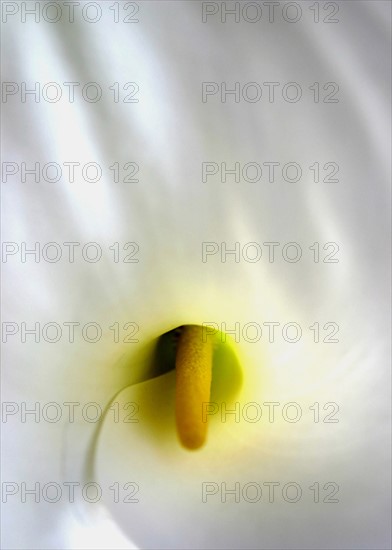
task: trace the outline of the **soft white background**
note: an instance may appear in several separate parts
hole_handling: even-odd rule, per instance
[[[221,23],[218,15],[202,23],[200,2],[141,2],[137,24],[113,23],[112,2],[100,2],[103,18],[93,25],[83,20],[76,8],[75,23],[21,22],[20,13],[3,25],[3,81],[32,84],[98,81],[105,93],[100,103],[86,103],[77,91],[75,102],[21,102],[20,93],[3,102],[3,162],[99,162],[105,170],[101,181],[21,182],[17,175],[3,184],[3,242],[98,242],[106,251],[101,262],[22,263],[18,254],[3,263],[3,322],[98,322],[104,327],[133,320],[140,325],[140,345],[115,344],[109,330],[97,345],[84,342],[48,344],[12,337],[3,348],[3,401],[100,403],[103,407],[124,387],[148,378],[147,366],[153,338],[183,323],[296,321],[303,327],[335,320],[340,325],[339,344],[312,344],[308,336],[295,345],[282,342],[239,343],[237,351],[244,370],[243,401],[299,401],[304,406],[332,401],[340,404],[339,424],[277,423],[212,425],[207,448],[191,455],[177,446],[171,415],[174,381],[171,374],[121,392],[119,401],[140,400],[146,415],[156,417],[159,430],[151,431],[141,412],[139,425],[104,423],[95,448],[94,479],[106,488],[114,482],[138,481],[141,502],[114,506],[108,491],[100,505],[21,502],[17,495],[3,505],[3,548],[241,548],[389,548],[389,334],[390,2],[339,2],[339,24],[314,24],[308,2],[300,2],[304,17],[295,25],[283,21],[279,9],[272,25],[265,14],[259,23]],[[87,423],[23,423],[17,415],[2,424],[3,480],[29,484],[85,480],[84,467],[97,426]],[[340,483],[340,504],[313,504],[308,498],[296,503],[221,503],[218,497],[201,504],[201,482],[297,481],[306,489],[313,481]],[[201,181],[201,162],[298,162],[303,167],[333,161],[340,165],[339,184],[314,183],[308,169],[300,182],[291,184],[279,178],[273,183]],[[218,256],[201,263],[202,241],[227,242],[298,242],[309,254],[296,264],[279,261],[221,263]],[[294,105],[279,98],[275,103],[219,102],[218,96],[202,104],[201,82],[300,82],[305,94]],[[114,263],[107,248],[115,242],[139,242],[139,264]],[[339,83],[339,104],[314,103],[308,87],[316,81]],[[315,242],[340,244],[338,264],[313,263],[308,247]],[[140,85],[138,104],[114,103],[109,85],[133,81]],[[134,161],[140,165],[139,183],[114,183],[109,165]]]

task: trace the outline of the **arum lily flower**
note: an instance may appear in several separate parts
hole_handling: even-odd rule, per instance
[[[7,482],[3,534],[6,548],[388,548],[388,434],[386,277],[387,219],[385,178],[389,172],[385,154],[388,126],[384,111],[387,99],[386,54],[388,10],[383,2],[340,3],[339,25],[315,24],[312,12],[303,6],[303,20],[291,25],[284,18],[252,24],[210,17],[204,24],[199,2],[142,2],[137,25],[116,24],[105,2],[103,19],[93,24],[76,17],[74,23],[23,22],[19,15],[9,17],[5,29],[6,81],[17,83],[2,109],[9,142],[4,158],[18,167],[39,165],[40,177],[12,178],[3,183],[5,260],[3,320],[7,321],[4,366],[3,480]],[[168,340],[181,327],[215,332],[208,351],[197,352],[210,360],[211,396],[198,399],[213,405],[205,410],[209,434],[182,446],[188,430],[179,426],[193,386],[180,384],[172,359],[165,363]],[[303,178],[296,183],[265,177],[258,182],[202,180],[202,163],[296,163],[302,166]],[[220,101],[221,84],[257,82],[264,86],[261,102]],[[266,82],[278,82],[280,95],[285,82],[299,82],[305,98],[297,102],[268,100]],[[338,103],[315,102],[312,84],[334,82],[339,84]],[[137,163],[141,171],[137,182],[114,181],[114,164]],[[315,181],[310,165],[338,164],[340,182]],[[286,261],[280,252],[285,243],[300,243],[303,256],[299,262]],[[339,326],[338,341],[329,343],[313,336],[329,322]],[[84,180],[78,170],[92,162],[98,162],[104,172],[98,181]],[[87,102],[80,93],[88,82],[97,82],[104,92],[101,100]],[[42,166],[53,161],[65,170],[55,183],[42,177]],[[42,85],[57,82],[64,97],[55,103],[43,98]],[[178,364],[188,366],[191,343],[173,343]],[[304,333],[296,343],[282,337],[282,326],[295,322]],[[36,100],[21,100],[22,84],[42,83]],[[42,496],[44,485],[58,482],[63,492],[58,502]],[[80,492],[85,483],[96,483],[103,490],[95,503]],[[287,403],[296,403],[303,412],[299,421],[281,413]],[[216,83],[220,92],[202,102],[202,82]],[[133,89],[123,87],[131,81],[139,84],[139,103],[122,101]],[[339,247],[338,262],[325,263],[326,242]],[[254,262],[244,249],[248,242],[260,246],[262,257]],[[61,326],[61,337],[42,337],[50,322]],[[263,328],[258,341],[243,331],[250,322]],[[59,404],[62,417],[52,422],[48,406]],[[76,82],[74,103],[65,98],[69,82]],[[103,252],[97,261],[86,261],[84,253]],[[75,181],[69,181],[69,163],[77,163]],[[38,421],[25,410],[39,403]],[[270,262],[271,244],[276,242],[278,256]],[[321,260],[315,261],[314,243],[320,243]],[[97,423],[91,420],[98,405],[103,412]],[[39,244],[38,259],[25,251]],[[210,256],[203,258],[203,243],[210,243]],[[27,492],[38,485],[38,502]],[[60,250],[60,261],[46,260]],[[38,325],[37,338],[26,333]],[[270,341],[272,323],[280,323]],[[330,412],[338,422],[324,422]],[[222,250],[235,252],[222,259]],[[74,482],[74,500],[68,496]]]

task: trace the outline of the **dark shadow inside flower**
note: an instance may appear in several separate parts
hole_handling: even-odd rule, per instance
[[[242,371],[230,340],[224,333],[217,331],[214,335],[214,347],[212,371],[211,392],[211,401],[230,400],[238,391],[241,387],[242,383]],[[175,369],[176,353],[177,342],[183,327],[178,327],[161,335],[157,340],[152,361],[152,367],[153,377],[161,375]]]

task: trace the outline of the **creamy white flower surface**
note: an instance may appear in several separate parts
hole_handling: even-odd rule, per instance
[[[301,3],[305,18],[294,25],[277,18],[275,23],[220,22],[215,16],[202,23],[200,2],[140,2],[139,24],[115,24],[107,3],[102,2],[103,18],[93,25],[77,18],[74,23],[23,22],[12,16],[4,27],[5,81],[33,83],[98,82],[104,91],[102,100],[90,104],[77,95],[75,102],[20,101],[11,95],[3,106],[4,129],[9,137],[3,160],[19,163],[99,162],[104,176],[95,183],[64,177],[58,182],[10,179],[3,183],[4,242],[59,243],[65,257],[67,242],[98,242],[104,253],[97,263],[84,262],[76,250],[74,262],[21,261],[20,251],[3,262],[4,301],[3,320],[20,326],[58,322],[64,335],[54,344],[28,335],[24,343],[19,332],[4,343],[3,402],[62,405],[63,416],[57,423],[12,413],[3,424],[3,481],[29,487],[55,482],[64,489],[58,503],[10,494],[3,506],[3,540],[5,548],[389,548],[389,427],[388,314],[388,108],[388,54],[389,4],[385,2],[339,2],[339,24],[313,23],[306,3]],[[175,372],[155,376],[152,358],[158,336],[182,324],[225,323],[227,328],[271,321],[300,324],[304,336],[296,343],[285,342],[279,331],[274,343],[269,343],[266,327],[258,343],[242,337],[232,345],[242,369],[242,385],[227,397],[227,405],[256,403],[264,408],[258,423],[211,415],[207,445],[193,453],[180,447],[175,431],[174,408]],[[295,183],[281,180],[252,182],[201,180],[201,163],[296,162],[303,167],[303,178]],[[235,83],[294,82],[302,86],[304,98],[294,104],[281,99],[221,103],[218,96],[202,103],[202,82]],[[64,403],[98,403],[103,409],[115,401],[122,412],[129,401],[138,404],[138,423],[114,422],[113,409],[98,423],[89,422],[76,411],[74,423],[66,419]],[[221,260],[219,254],[202,261],[202,243],[260,243],[264,254],[259,262]],[[98,503],[85,503],[76,487],[74,503],[69,503],[65,483],[95,481],[104,491]],[[300,243],[304,256],[295,264],[283,260],[280,251],[271,263],[264,242]],[[73,344],[63,323],[99,323],[104,332],[97,344],[84,341],[77,330]],[[109,166],[116,162],[138,162],[140,170],[138,183],[114,182]],[[314,83],[338,82],[339,103],[315,103],[308,88]],[[314,343],[310,328],[315,322],[339,324],[338,343]],[[112,83],[138,82],[140,103],[113,102]],[[336,162],[340,167],[338,183],[314,182],[310,164]],[[115,343],[110,325],[137,322],[139,343]],[[314,262],[310,245],[337,242],[339,263]],[[112,244],[139,243],[138,263],[113,262]],[[281,414],[283,404],[296,401],[304,413],[299,422],[287,422]],[[303,492],[297,503],[283,499],[282,487],[295,482]],[[324,403],[338,404],[337,423],[325,423]],[[338,484],[337,503],[324,503],[326,483]],[[231,495],[222,503],[222,482],[231,490],[240,482],[240,503]],[[274,422],[269,422],[265,402],[279,402]],[[318,402],[323,413],[317,424],[309,407]],[[258,502],[251,502],[255,483],[264,491]],[[269,501],[269,482],[278,482],[273,503]],[[320,502],[314,503],[313,484],[320,483]],[[202,498],[204,483],[219,491]],[[117,503],[110,488],[117,482],[121,490]],[[136,502],[122,502],[137,487]],[[253,483],[244,499],[242,490]]]

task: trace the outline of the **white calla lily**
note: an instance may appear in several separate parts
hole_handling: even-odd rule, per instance
[[[100,102],[22,102],[10,95],[2,110],[9,143],[3,159],[19,164],[79,162],[81,167],[95,160],[107,169],[100,181],[8,181],[3,184],[4,223],[3,240],[8,243],[59,243],[64,257],[69,249],[64,243],[77,242],[75,262],[21,261],[20,248],[3,262],[4,297],[3,321],[16,323],[20,330],[4,343],[3,402],[18,404],[18,413],[8,414],[2,428],[5,442],[3,481],[16,484],[94,482],[105,490],[99,503],[39,502],[10,495],[4,506],[7,548],[188,548],[388,548],[388,383],[387,258],[387,131],[387,6],[382,2],[337,3],[343,20],[337,25],[316,24],[305,18],[295,26],[281,19],[272,24],[222,23],[216,18],[202,23],[200,2],[141,2],[138,25],[110,23],[108,3],[96,2],[106,11],[102,21],[34,25],[11,16],[5,25],[6,81],[34,83],[99,82],[107,95]],[[175,371],[157,375],[154,351],[158,337],[182,325],[211,323],[226,328],[273,321],[298,324],[308,334],[295,344],[280,338],[269,344],[267,328],[257,343],[243,337],[231,345],[242,371],[242,382],[227,398],[227,408],[255,403],[264,407],[260,422],[245,421],[243,417],[210,415],[208,441],[202,449],[191,453],[179,445],[174,418]],[[291,102],[201,102],[201,82],[301,82],[304,89],[316,82],[339,82],[340,103]],[[303,166],[336,161],[342,171],[339,184],[314,183],[308,170],[300,182],[201,182],[202,162],[288,162],[294,160]],[[250,243],[300,243],[308,255],[296,263],[268,260],[268,247],[259,261],[220,261],[218,253],[202,262],[202,242],[227,243],[227,250]],[[73,423],[63,416],[59,422],[21,420],[20,405],[38,403],[78,403]],[[63,337],[56,343],[20,336],[22,322],[29,328],[55,322],[63,326]],[[270,423],[265,402],[298,403],[307,414],[298,422],[287,422],[280,414]],[[115,184],[109,167],[115,162],[139,162],[139,182]],[[309,326],[335,321],[341,330],[337,344],[314,343]],[[222,482],[230,488],[258,483],[264,492],[259,502],[232,496],[221,502]],[[140,103],[113,102],[112,83],[139,82]],[[339,243],[339,263],[314,262],[310,248],[315,243]],[[339,503],[315,503],[310,485],[338,484]],[[315,422],[310,406],[338,403],[339,423]],[[115,421],[113,401],[121,412],[131,403],[138,404],[138,423]],[[102,337],[95,344],[77,336],[88,322],[104,328]],[[80,249],[95,241],[104,252],[97,263],[81,260]],[[96,403],[106,412],[97,424],[78,414],[88,403]],[[281,489],[286,483],[298,483],[304,495],[297,503],[283,499]],[[123,244],[137,242],[139,263],[124,263]],[[279,497],[269,502],[270,482],[279,482]],[[79,323],[73,344],[68,337],[71,322]],[[135,328],[136,343],[122,341]],[[115,262],[113,243],[119,243],[120,261]],[[119,503],[113,497],[113,484],[118,483]],[[123,502],[134,491],[138,502]],[[115,322],[122,335],[115,342]],[[203,501],[204,483],[211,492]]]

